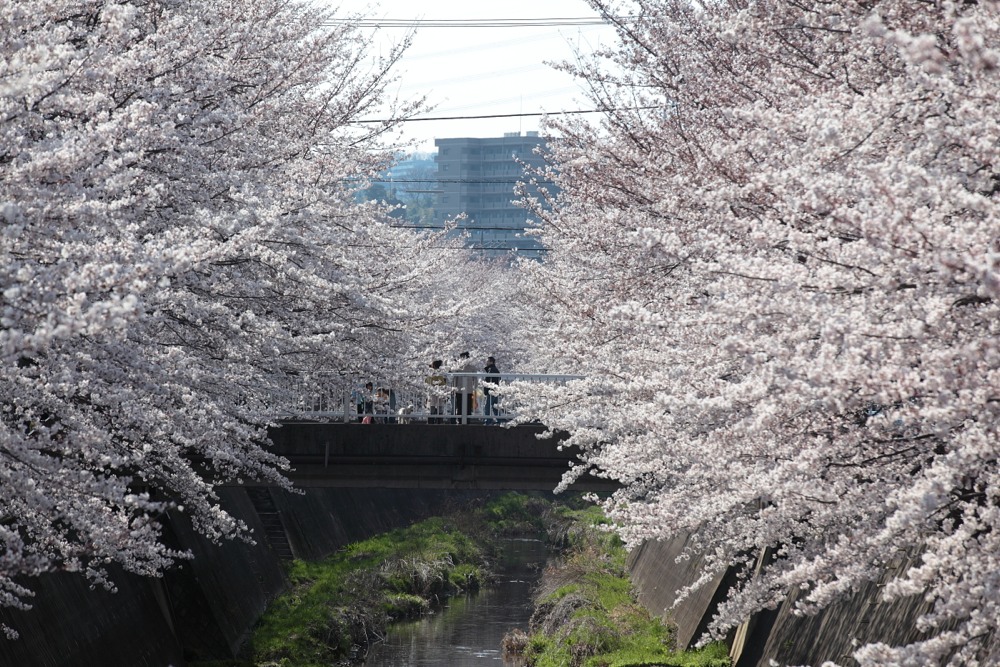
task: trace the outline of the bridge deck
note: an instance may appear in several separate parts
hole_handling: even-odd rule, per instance
[[[540,426],[501,427],[477,425],[362,424],[291,422],[271,431],[274,451],[289,459],[294,469],[289,476],[298,486],[412,488],[446,488],[552,490],[575,458],[572,451],[559,449],[560,438],[538,439],[544,428]],[[611,491],[616,485],[607,480],[586,476],[573,485],[572,490]]]

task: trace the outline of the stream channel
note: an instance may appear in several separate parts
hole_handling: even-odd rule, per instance
[[[395,623],[389,627],[385,641],[374,644],[364,662],[364,667],[482,667],[489,664],[498,667],[520,667],[523,663],[514,658],[504,660],[500,644],[506,633],[516,627],[526,631],[533,609],[531,596],[539,580],[548,555],[546,544],[538,539],[510,539],[503,542],[501,562],[496,565],[496,584],[475,594],[450,599],[431,614],[415,621]]]

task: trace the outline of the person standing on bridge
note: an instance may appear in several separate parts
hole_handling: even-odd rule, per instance
[[[496,388],[488,385],[499,385],[501,379],[499,370],[496,365],[494,356],[489,356],[487,360],[487,364],[484,369],[485,374],[484,382],[489,384],[483,386],[484,402],[484,412],[485,424],[498,424],[498,416]]]
[[[431,363],[432,374],[425,378],[425,382],[429,385],[427,392],[427,402],[428,412],[433,416],[428,417],[428,424],[439,424],[443,421],[438,417],[432,415],[440,415],[444,414],[444,408],[447,401],[447,381],[445,377],[441,372],[442,360],[438,359]]]
[[[469,352],[461,352],[453,370],[452,384],[454,389],[454,414],[456,418],[453,423],[468,423],[473,410],[473,394],[476,383],[476,367],[470,358]]]
[[[389,401],[390,397],[389,392],[385,387],[379,387],[376,392],[373,399],[373,414],[377,415],[376,419],[378,423],[387,423],[389,411]]]
[[[373,387],[373,383],[369,381],[365,384],[363,389],[356,390],[355,400],[357,405],[358,421],[364,423],[364,417],[374,414],[373,405],[374,394]]]

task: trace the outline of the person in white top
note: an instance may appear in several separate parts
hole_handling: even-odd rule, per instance
[[[456,362],[452,372],[463,374],[453,377],[452,385],[454,390],[454,407],[455,423],[468,423],[473,411],[473,396],[476,384],[476,377],[465,373],[477,373],[477,367],[472,361],[468,352],[462,352]]]
[[[427,406],[429,414],[428,421],[429,424],[438,424],[443,423],[442,418],[435,416],[444,414],[444,408],[447,402],[447,396],[448,390],[446,386],[447,382],[445,377],[442,373],[441,368],[443,362],[439,359],[434,361],[429,365],[433,373],[425,378],[425,383],[429,385],[427,392]]]

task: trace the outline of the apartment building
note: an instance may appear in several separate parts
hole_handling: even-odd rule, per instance
[[[468,232],[470,245],[488,256],[504,255],[513,249],[521,256],[538,257],[545,251],[536,238],[523,233],[534,222],[528,212],[514,203],[516,196],[514,189],[518,180],[527,180],[524,163],[535,168],[545,162],[535,149],[545,149],[545,140],[535,132],[515,133],[493,138],[458,138],[436,139],[438,189],[435,207],[435,222],[439,223],[464,212],[467,218],[459,224],[461,231]]]

